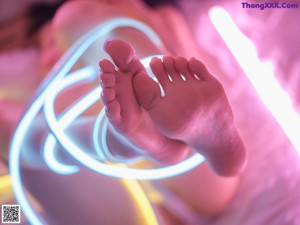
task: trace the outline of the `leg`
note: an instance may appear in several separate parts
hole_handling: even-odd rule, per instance
[[[101,95],[102,101],[105,105],[106,109],[106,115],[110,123],[116,131],[129,140],[136,146],[143,149],[153,157],[153,158],[165,163],[174,163],[182,160],[187,155],[188,151],[187,146],[180,141],[170,139],[161,133],[154,124],[146,111],[137,102],[133,89],[132,83],[134,76],[139,73],[145,73],[144,67],[136,57],[134,50],[125,42],[116,40],[106,43],[105,50],[111,57],[118,69],[108,60],[104,60],[99,63],[102,71],[100,77],[103,90]]]
[[[166,56],[162,61],[158,59],[153,59],[150,65],[152,70],[165,92],[165,97],[160,96],[159,87],[152,79],[141,73],[136,76],[133,82],[136,96],[139,102],[149,114],[162,133],[173,139],[182,140],[194,149],[204,155],[209,163],[216,172],[222,175],[234,175],[241,171],[245,163],[246,154],[240,139],[235,129],[232,112],[224,91],[220,83],[212,76],[209,73],[201,62],[193,58],[189,61],[182,57],[174,57]]]

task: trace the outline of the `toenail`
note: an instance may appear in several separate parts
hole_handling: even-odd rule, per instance
[[[104,44],[104,48],[105,48],[110,44],[112,40],[111,39],[107,39],[109,40],[106,40]]]

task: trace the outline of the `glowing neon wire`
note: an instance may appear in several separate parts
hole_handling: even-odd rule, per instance
[[[126,18],[120,18],[118,19],[110,20],[96,28],[76,42],[54,67],[39,88],[34,99],[19,124],[12,139],[10,152],[9,167],[14,191],[16,199],[21,206],[22,204],[22,210],[30,223],[34,225],[42,224],[41,219],[36,215],[27,198],[23,189],[20,174],[20,157],[23,143],[25,142],[25,135],[34,119],[38,114],[46,99],[46,96],[53,90],[48,87],[61,80],[66,75],[88,47],[99,37],[107,33],[116,28],[129,26],[140,30],[149,37],[154,44],[159,48],[163,48],[163,45],[158,36],[148,27],[144,24],[134,20]],[[198,164],[204,160],[200,155],[184,162],[174,168],[180,171],[181,167],[187,168],[190,163]],[[153,179],[159,177],[160,171],[149,171],[148,178]],[[133,178],[143,177],[143,171],[136,171],[136,175],[129,176]],[[56,128],[61,126],[57,123],[55,117],[54,119]],[[75,153],[82,155],[81,151]],[[114,167],[111,167],[110,170],[114,170]],[[172,171],[172,166],[168,168]],[[123,175],[125,178],[126,172]]]
[[[75,63],[88,47],[99,37],[119,27],[133,27],[140,30],[144,33],[159,47],[163,47],[162,43],[156,34],[147,26],[137,21],[126,18],[117,18],[119,19],[110,20],[97,27],[96,29],[87,34],[72,46],[69,50],[53,68],[38,90],[32,102],[17,127],[11,142],[9,161],[9,166],[13,188],[16,199],[21,206],[22,204],[22,211],[32,225],[38,225],[43,223],[35,213],[27,199],[24,191],[22,188],[22,184],[20,174],[20,158],[22,145],[25,140],[25,135],[34,119],[39,112],[45,100],[45,97],[47,93],[47,85],[50,83],[60,79],[67,74]]]
[[[107,127],[107,122],[106,124],[104,120],[105,116],[105,111],[103,110],[101,110],[95,122],[95,124],[93,134],[93,144],[96,152],[101,160],[104,161],[108,159],[109,157],[106,155],[109,154],[109,151],[107,147],[106,139],[106,135],[102,135],[101,137],[97,131],[95,131],[96,127],[96,124],[100,126],[104,126]],[[99,138],[103,138],[105,140],[103,140],[105,144],[102,146],[99,144],[103,142],[99,142]],[[116,162],[118,162],[118,160],[113,158],[112,159],[111,161]],[[99,127],[98,128],[99,130]]]
[[[67,165],[60,162],[56,159],[55,155],[57,154],[55,149],[56,145],[56,140],[53,135],[54,134],[49,134],[46,139],[44,146],[44,152],[43,150],[44,159],[48,167],[53,171],[62,175],[71,174],[75,173],[79,171],[79,167],[72,165]],[[68,77],[63,79],[59,84],[55,85],[56,89],[55,90],[56,93],[60,92],[67,87],[71,85],[79,82],[85,80],[90,80],[96,77],[96,72],[93,67],[86,67],[71,73]],[[72,121],[80,115],[84,111],[87,109],[83,108],[78,108],[73,107],[72,110],[67,111],[65,114],[60,117],[59,122],[62,128],[65,129],[70,123]],[[82,101],[86,101],[83,98]]]
[[[141,186],[138,181],[132,180],[127,180],[123,179],[122,182],[129,192],[137,206],[140,210],[145,222],[146,222],[145,225],[159,225],[159,223],[157,217],[153,208],[147,196],[147,195]]]
[[[96,151],[101,157],[102,158],[111,162],[121,163],[125,163],[127,165],[133,164],[142,159],[142,157],[138,156],[128,159],[129,158],[120,157],[116,157],[111,154],[106,141],[106,135],[108,127],[108,123],[104,115],[104,110],[102,110],[100,114],[98,116],[96,121],[94,125],[93,138],[94,148],[95,146]],[[127,143],[122,142],[126,145]]]
[[[181,174],[193,168],[203,162],[203,157],[197,154],[186,160],[188,164],[182,162],[176,165],[168,166],[162,168],[148,169],[140,169],[119,167],[114,165],[107,164],[90,157],[90,154],[87,154],[66,135],[65,131],[66,124],[62,126],[57,119],[55,114],[54,107],[55,99],[61,90],[67,86],[64,85],[60,86],[54,82],[49,85],[48,90],[47,99],[44,105],[44,114],[48,125],[53,134],[64,149],[75,159],[88,168],[96,172],[109,176],[118,178],[139,179],[160,179]],[[92,91],[78,102],[69,110],[68,123],[71,123],[76,117],[73,115],[79,115],[78,111],[82,112],[99,99],[100,86]],[[125,139],[121,139],[126,143],[127,147],[131,143]],[[106,130],[101,134],[105,137]],[[102,136],[100,140],[104,139]]]
[[[117,157],[113,156],[107,146],[106,139],[106,134],[108,127],[108,123],[106,119],[104,117],[104,111],[101,111],[101,112],[98,116],[94,126],[93,139],[94,146],[96,150],[96,151],[100,157],[106,160],[108,159],[109,161],[121,163],[125,163],[128,165],[136,163],[138,161],[142,160],[142,155],[146,155],[144,151],[131,144],[127,139],[120,135],[116,132],[114,132],[114,129],[111,129],[115,136],[117,136],[120,142],[127,146],[131,149],[138,154],[136,157],[128,159],[129,158]],[[141,61],[143,65],[146,69],[149,76],[157,82],[157,80],[150,68],[149,66],[150,62],[153,57],[162,58],[162,55],[151,55],[141,59]],[[161,91],[163,96],[164,96],[164,92],[161,86],[160,87]]]
[[[22,206],[22,210],[24,214],[30,223],[36,225],[42,225],[42,223],[38,216],[35,213],[27,199],[24,191],[22,188],[20,173],[20,156],[23,142],[24,142],[25,134],[30,125],[39,111],[43,103],[44,99],[44,95],[40,95],[32,104],[27,112],[23,117],[16,130],[12,140],[10,153],[9,166],[11,177],[11,181],[14,193],[17,201]]]
[[[300,134],[299,130],[300,124],[300,117],[294,109],[290,98],[286,92],[281,87],[275,77],[272,62],[266,62],[262,63],[259,59],[254,45],[238,28],[228,13],[223,9],[219,7],[215,7],[210,10],[210,18],[222,38],[254,87],[262,100],[271,113],[277,121],[300,155]]]
[[[139,169],[119,167],[106,164],[90,157],[90,155],[82,151],[66,134],[62,126],[60,126],[55,116],[54,108],[53,107],[57,93],[55,89],[53,89],[48,96],[44,109],[45,113],[45,117],[48,122],[49,127],[59,142],[67,152],[71,155],[78,161],[88,168],[94,171],[105,175],[114,177],[118,178],[139,179],[160,179],[172,176],[175,176],[188,170],[198,165],[203,161],[203,157],[198,154],[178,164],[162,168],[148,169],[141,170]],[[85,101],[79,101],[84,105],[77,107],[78,109],[87,108],[93,100],[98,99],[99,93],[97,89],[94,89],[89,96],[90,99],[85,98]]]
[[[73,174],[79,172],[79,167],[78,167],[74,165],[67,165],[58,161],[56,158],[57,152],[56,145],[56,141],[53,135],[49,135],[46,140],[43,153],[44,159],[48,167],[54,172],[62,175]]]
[[[48,86],[49,91],[44,106],[44,114],[50,129],[56,137],[56,138],[68,153],[72,155],[76,159],[84,165],[93,170],[99,173],[105,174],[111,176],[115,176],[119,178],[128,178],[129,176],[134,176],[130,178],[141,179],[159,179],[165,177],[174,176],[179,173],[183,173],[199,164],[199,163],[203,161],[202,157],[195,156],[197,160],[196,159],[197,164],[190,164],[188,168],[181,167],[180,171],[175,169],[173,173],[174,166],[171,167],[171,170],[165,167],[155,170],[160,170],[160,173],[158,177],[153,176],[149,176],[149,178],[142,173],[138,178],[136,172],[141,170],[135,169],[127,168],[127,172],[123,167],[117,168],[116,166],[108,165],[97,160],[91,158],[89,154],[85,154],[77,145],[73,143],[64,132],[65,128],[81,113],[89,107],[98,100],[100,91],[100,86],[94,90],[84,98],[83,98],[70,109],[66,114],[63,119],[61,119],[62,125],[55,117],[54,107],[55,98],[59,93],[59,92],[65,88],[69,85],[73,84],[78,81],[83,79],[87,75],[77,72],[75,78],[68,78],[73,82],[62,82],[60,85],[55,82]],[[94,141],[96,136],[101,137],[101,141],[105,140],[105,136],[106,130],[103,129],[102,136],[98,134],[94,135]],[[50,164],[50,168],[56,168],[56,172],[59,169],[55,166]],[[65,167],[60,173],[65,173]],[[53,164],[53,158],[52,156],[50,162]],[[106,147],[106,142],[101,146]],[[115,172],[110,168],[114,167]],[[106,152],[110,152],[105,147]],[[151,170],[148,170],[149,174],[151,174]],[[129,175],[128,173],[135,174],[133,175]],[[126,143],[127,146],[131,143]],[[124,142],[129,141],[123,140]],[[45,160],[48,162],[50,160]]]

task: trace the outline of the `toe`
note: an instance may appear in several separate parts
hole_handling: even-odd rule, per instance
[[[109,60],[105,59],[103,61],[102,59],[99,63],[100,69],[101,67],[102,72],[107,73],[113,73],[115,71],[115,67],[114,66]]]
[[[127,43],[123,41],[119,40],[109,40],[111,41],[107,41],[104,45],[104,49],[109,55],[112,59],[116,66],[122,71],[130,72],[133,74],[135,74],[141,71],[145,71],[145,70],[142,64],[137,58],[136,54],[133,48]]]
[[[195,79],[194,75],[193,74],[189,68],[189,63],[187,59],[183,57],[179,56],[175,58],[175,66],[178,72],[183,76],[186,81],[187,81],[191,79]]]
[[[164,56],[163,59],[163,64],[165,69],[170,77],[170,79],[174,82],[182,81],[184,79],[182,79],[180,74],[177,70],[175,66],[175,62],[173,57],[169,56]]]
[[[102,88],[109,87],[114,87],[116,83],[116,78],[114,74],[110,73],[100,73],[100,83]]]
[[[158,58],[153,58],[150,63],[150,67],[153,73],[162,87],[164,89],[169,82],[170,84],[170,80],[168,79],[168,75],[163,65],[162,61]]]
[[[112,88],[103,88],[101,95],[101,99],[104,105],[106,105],[110,102],[114,100],[116,96],[116,93],[114,89]]]
[[[189,67],[192,72],[199,78],[204,81],[208,81],[214,79],[209,73],[206,68],[204,64],[200,61],[193,57],[193,58],[190,59],[189,63]]]
[[[158,84],[151,78],[146,74],[144,73],[140,73],[135,76],[135,77],[133,81],[133,86],[135,93],[137,99],[139,103],[140,104],[146,109],[151,109],[157,100],[161,98],[161,92]]]
[[[112,122],[112,125],[117,125],[119,124],[121,120],[121,116],[120,112],[121,110],[119,102],[115,100],[112,101],[106,104],[105,109],[106,116],[108,119],[111,124]]]

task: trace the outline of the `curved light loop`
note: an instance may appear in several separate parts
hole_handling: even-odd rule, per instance
[[[63,175],[75,173],[79,171],[79,167],[72,165],[67,165],[58,161],[55,156],[57,151],[55,148],[56,146],[56,140],[52,133],[49,133],[45,141],[43,154],[45,162],[50,169],[55,172]],[[57,95],[64,89],[68,87],[81,81],[87,80],[88,81],[96,77],[96,71],[91,67],[85,67],[70,74],[59,83],[55,85],[55,89],[51,95]],[[80,114],[86,110],[86,108],[82,107],[81,108],[77,107],[73,107],[61,116],[58,122],[59,122],[61,129],[66,129],[72,121],[74,121]],[[46,97],[46,102],[48,102],[50,98]],[[81,102],[85,102],[84,98],[79,101]],[[50,107],[54,108],[54,104]],[[79,104],[80,107],[83,104]],[[47,112],[44,113],[47,114]]]
[[[67,124],[62,124],[57,120],[54,109],[54,105],[56,97],[62,89],[66,87],[65,85],[59,85],[54,82],[48,87],[49,91],[44,106],[44,114],[48,125],[53,134],[64,149],[66,151],[75,159],[88,168],[98,173],[117,178],[137,179],[142,180],[160,179],[178,175],[187,171],[193,168],[203,161],[203,157],[197,154],[187,159],[187,163],[184,161],[177,164],[161,168],[147,169],[138,169],[126,167],[119,167],[115,165],[105,163],[93,158],[79,147],[74,141],[69,138],[65,131]],[[88,108],[99,99],[99,94],[102,90],[98,86],[78,102],[72,106],[68,113],[69,115],[64,117],[69,119],[68,125],[81,113]],[[100,137],[102,134],[101,141],[106,134],[106,130],[101,129],[101,134],[92,135]],[[129,146],[131,143],[121,136],[119,138],[125,145]],[[78,75],[74,78],[68,78],[75,81],[81,79]],[[94,133],[98,131],[98,129],[94,129]],[[102,146],[107,146],[106,144],[102,144]],[[143,152],[143,150],[138,150],[139,152]],[[101,116],[105,116],[102,112]],[[109,153],[109,150],[105,151]]]
[[[53,68],[40,86],[26,112],[19,123],[12,138],[10,150],[9,163],[11,182],[16,199],[21,206],[23,212],[31,225],[43,225],[42,218],[38,217],[27,198],[22,185],[20,170],[21,153],[23,144],[26,143],[26,136],[32,124],[44,105],[47,123],[52,132],[46,140],[46,144],[49,144],[49,149],[45,149],[45,157],[48,157],[46,153],[55,154],[53,149],[55,148],[54,139],[58,140],[66,149],[75,158],[89,168],[102,174],[120,178],[143,179],[157,179],[171,176],[169,175],[186,171],[186,168],[191,168],[197,165],[203,161],[203,157],[197,154],[193,157],[176,165],[171,166],[163,169],[166,171],[164,175],[161,174],[162,168],[147,170],[140,170],[113,166],[109,166],[92,158],[87,154],[82,151],[67,137],[64,130],[70,123],[80,115],[80,108],[85,101],[85,109],[95,101],[97,95],[98,100],[100,89],[94,89],[71,108],[78,114],[72,116],[68,112],[57,121],[54,111],[51,111],[54,102],[52,100],[56,98],[50,93],[62,82],[68,83],[76,82],[64,78],[68,73],[77,61],[91,44],[100,37],[117,28],[122,27],[132,27],[143,32],[157,47],[163,49],[163,45],[161,41],[154,31],[144,24],[135,20],[127,18],[120,18],[109,20],[88,33],[72,46]],[[78,168],[72,165],[65,165],[61,163],[57,165],[56,169],[69,173],[76,172]],[[52,161],[58,161],[53,156]],[[46,163],[51,165],[51,160]]]
[[[84,151],[75,143],[68,136],[65,132],[65,125],[60,124],[56,117],[54,109],[55,98],[59,93],[60,89],[57,84],[53,83],[53,85],[49,86],[49,90],[44,106],[44,114],[48,125],[53,134],[64,149],[66,151],[75,159],[88,168],[98,173],[117,178],[121,178],[145,180],[160,179],[178,175],[178,174],[183,173],[198,165],[203,161],[203,157],[197,154],[186,160],[175,165],[167,166],[162,168],[146,169],[140,169],[120,167],[102,162],[93,158],[89,154]],[[99,99],[100,88],[95,88],[70,109],[70,116],[66,117],[67,118],[74,117],[68,120],[70,124],[76,117],[73,115],[81,115],[78,111],[82,112],[89,107]],[[106,130],[101,133],[105,136]]]

